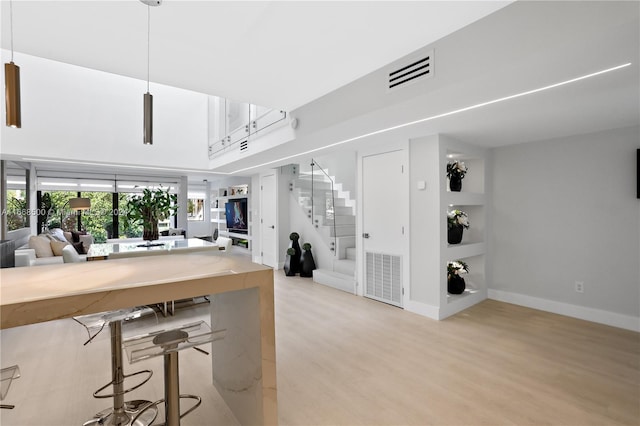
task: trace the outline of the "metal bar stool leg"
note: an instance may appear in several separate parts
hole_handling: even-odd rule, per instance
[[[123,363],[121,346],[122,344],[122,338],[121,321],[112,321],[110,324],[111,338],[111,363],[113,386],[113,418],[111,424],[118,425],[127,425],[130,420],[124,409],[124,382]]]
[[[178,352],[172,352],[164,355],[164,379],[165,387],[164,391],[165,397],[165,406],[166,426],[180,426],[180,402],[179,379],[179,357]]]
[[[147,408],[152,402],[144,400],[135,400],[125,402],[124,397],[125,394],[141,386],[149,380],[152,373],[148,370],[143,370],[139,372],[128,375],[124,375],[123,366],[122,335],[122,320],[112,320],[109,324],[111,335],[111,361],[112,381],[94,392],[93,396],[97,398],[105,398],[112,397],[113,401],[113,407],[104,410],[97,414],[91,419],[84,423],[83,426],[101,425],[118,426],[146,426],[151,424],[155,419],[157,415],[157,408]],[[130,389],[124,389],[124,382],[125,378],[144,373],[149,373],[148,378]],[[100,392],[112,385],[113,393],[108,395],[101,395]],[[145,416],[140,415],[142,411],[145,411]]]
[[[154,402],[154,406],[164,402],[165,414],[165,426],[179,426],[181,419],[201,405],[202,400],[199,396],[188,394],[180,394],[179,377],[179,358],[178,351],[223,338],[227,330],[211,331],[210,327],[202,321],[198,321],[172,330],[155,332],[129,339],[124,344],[126,350],[132,363],[136,361],[162,355],[164,363],[164,399]],[[180,413],[180,399],[191,399],[197,402],[184,412]],[[146,408],[137,415],[140,416],[145,412]],[[207,352],[200,349],[198,351],[208,354]],[[133,417],[134,423],[137,417]]]

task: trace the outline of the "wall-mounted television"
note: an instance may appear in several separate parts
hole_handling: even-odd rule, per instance
[[[240,199],[230,199],[225,205],[225,217],[228,231],[237,233],[246,234],[248,233],[247,198],[242,198]]]

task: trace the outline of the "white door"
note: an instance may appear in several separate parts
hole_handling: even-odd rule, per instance
[[[262,264],[276,268],[277,266],[277,233],[276,224],[277,214],[276,179],[275,172],[261,176],[261,186],[260,199],[262,216],[260,225],[261,233],[261,252]]]
[[[404,154],[401,150],[363,157],[362,172],[363,192],[362,201],[363,232],[362,236],[364,275],[364,296],[398,306],[402,306],[402,255],[404,244],[405,215],[409,205],[405,197]]]

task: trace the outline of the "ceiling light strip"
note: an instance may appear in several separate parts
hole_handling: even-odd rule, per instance
[[[525,96],[552,89],[600,75],[627,67],[631,65],[630,62],[616,66],[578,77],[568,80],[519,93],[476,104],[444,113],[393,126],[339,141],[331,144],[281,158],[250,167],[239,169],[228,173],[231,174],[241,173],[250,170],[263,167],[283,161],[306,155],[337,146],[358,140],[414,125],[457,114]]]

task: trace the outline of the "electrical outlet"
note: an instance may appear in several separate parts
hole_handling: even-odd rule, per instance
[[[584,282],[580,281],[575,281],[575,291],[579,293],[584,293]]]

